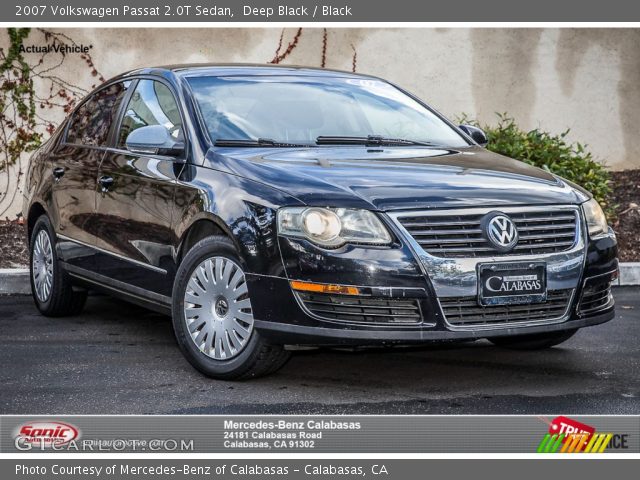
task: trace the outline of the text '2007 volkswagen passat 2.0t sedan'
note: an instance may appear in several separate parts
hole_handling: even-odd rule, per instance
[[[273,373],[287,361],[292,345],[387,345],[485,338],[500,346],[527,349],[550,347],[569,339],[579,328],[606,322],[615,316],[610,286],[618,271],[616,239],[599,205],[587,191],[550,173],[484,150],[487,139],[482,131],[469,125],[455,126],[411,94],[381,79],[357,74],[300,67],[228,65],[185,65],[132,71],[108,81],[89,95],[31,159],[25,192],[25,207],[31,256],[31,282],[36,305],[45,316],[78,314],[89,290],[96,289],[171,315],[178,345],[193,367],[220,380]]]

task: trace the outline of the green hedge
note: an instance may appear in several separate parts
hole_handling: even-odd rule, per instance
[[[470,120],[465,114],[460,118],[460,122],[478,126],[486,132],[489,141],[487,148],[492,151],[527,163],[544,169],[582,186],[593,194],[608,215],[613,216],[614,208],[610,200],[611,189],[610,184],[610,176],[604,165],[595,160],[590,152],[586,150],[586,145],[579,143],[570,143],[566,140],[569,130],[557,135],[538,129],[527,131],[522,130],[511,117],[506,114],[497,114],[498,120],[497,125],[481,125],[476,121]]]

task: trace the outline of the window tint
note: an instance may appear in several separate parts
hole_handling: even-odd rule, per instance
[[[170,134],[178,140],[182,140],[182,124],[177,103],[171,91],[162,83],[151,80],[140,80],[128,104],[123,118],[118,136],[118,147],[125,147],[126,139],[131,132],[143,126],[156,125],[162,125],[169,130]]]
[[[103,146],[106,144],[108,133],[122,101],[131,82],[125,82],[111,85],[97,92],[84,103],[79,108],[73,116],[67,134],[66,142],[80,145]]]

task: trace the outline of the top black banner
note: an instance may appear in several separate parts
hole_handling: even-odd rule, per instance
[[[86,22],[196,22],[221,23],[244,22],[430,22],[636,22],[640,20],[640,4],[626,0],[610,0],[606,2],[592,0],[574,1],[538,0],[531,2],[507,0],[459,0],[455,2],[403,0],[384,1],[380,0],[335,0],[328,1],[306,0],[144,0],[129,1],[67,0],[48,1],[27,0],[8,1],[0,3],[0,21],[12,23]]]

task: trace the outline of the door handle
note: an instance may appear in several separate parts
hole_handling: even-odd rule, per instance
[[[55,181],[59,181],[61,178],[65,173],[65,169],[62,167],[55,167],[54,169],[53,167],[52,173],[54,177]]]
[[[109,176],[103,176],[99,178],[99,183],[101,186],[102,193],[105,193],[110,189],[114,182],[113,178]]]

